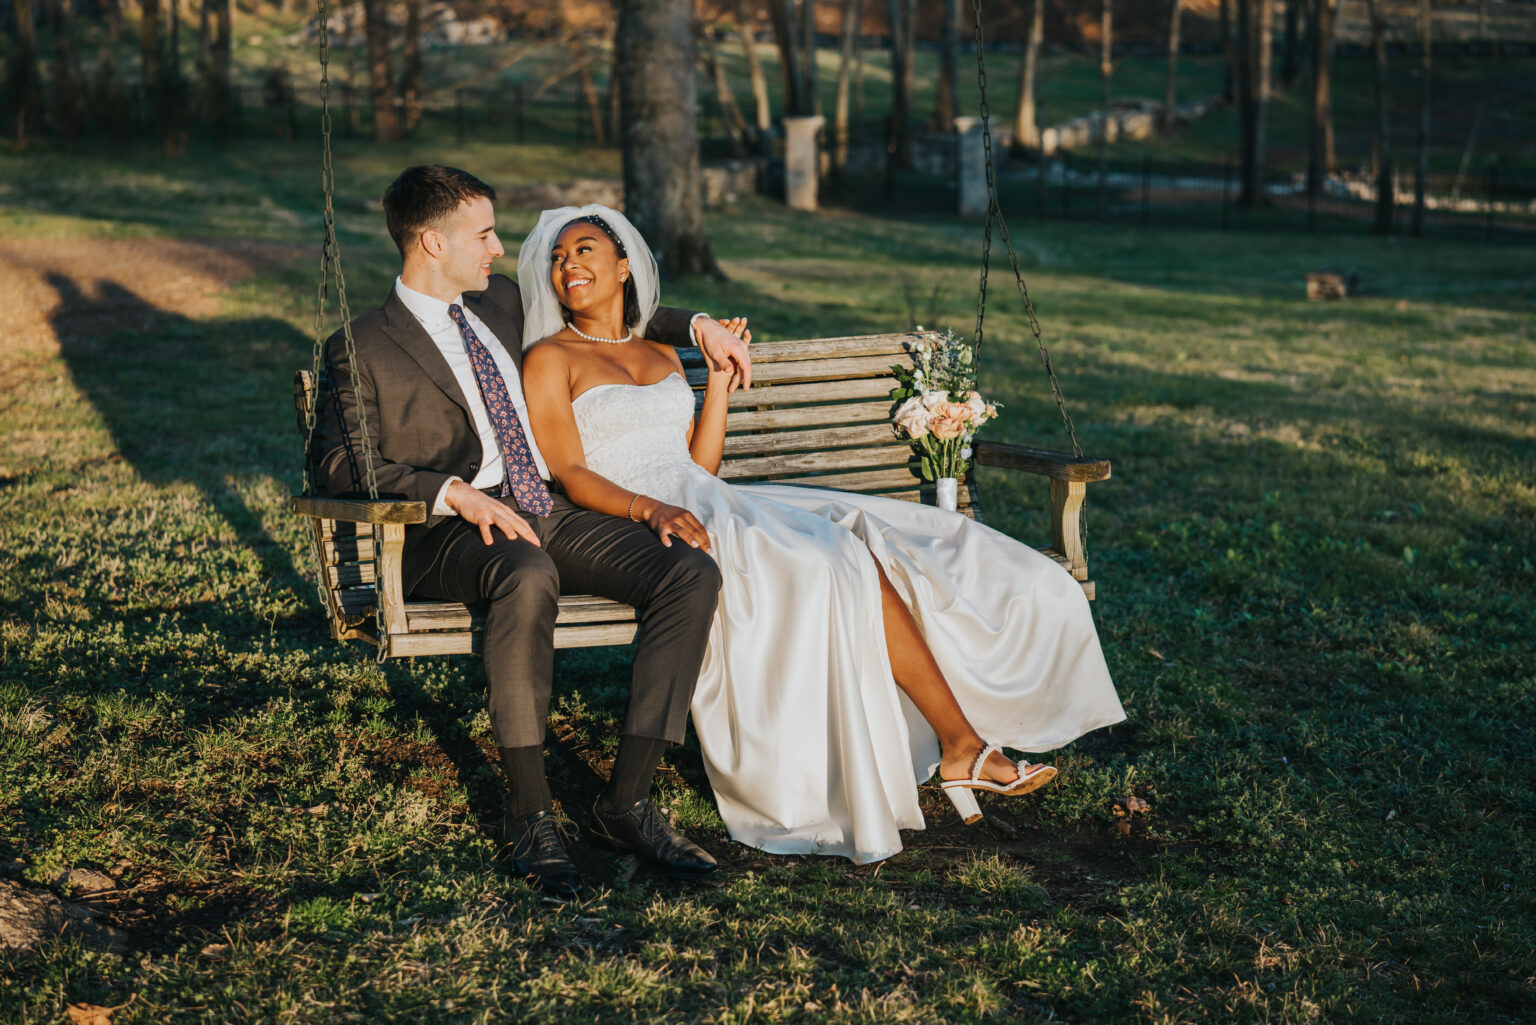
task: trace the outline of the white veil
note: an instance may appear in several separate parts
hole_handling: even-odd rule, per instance
[[[650,319],[659,305],[659,281],[656,260],[644,239],[624,215],[599,203],[543,211],[536,225],[523,242],[518,261],[518,277],[525,319],[522,334],[524,348],[562,330],[566,321],[550,280],[551,251],[561,230],[576,218],[595,215],[607,223],[623,244],[639,300],[639,322],[632,328],[636,336],[642,336]]]

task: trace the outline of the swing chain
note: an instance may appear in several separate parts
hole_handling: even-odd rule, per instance
[[[1052,393],[1071,443],[1073,454],[1080,458],[1084,454],[1076,436],[1074,423],[1066,408],[1065,400],[1020,267],[998,199],[984,55],[984,37],[982,17],[982,0],[974,0],[975,30],[985,166],[989,201],[988,213],[985,226],[976,319],[975,342],[978,359],[983,338],[986,293],[989,269],[992,224],[995,220],[1007,253],[1027,315],[1031,330],[1050,381]]]
[[[982,0],[973,0],[979,94],[979,110],[982,122],[984,157],[989,202],[984,231],[975,331],[975,353],[978,366],[983,339],[985,307],[994,219],[1005,248],[1039,353],[1048,376],[1053,397],[1068,435],[1074,456],[1082,458],[1084,453],[1076,435],[1074,423],[1066,408],[1065,400],[1027,288],[1017,254],[1014,249],[998,198],[984,54],[984,34],[982,16]],[[1086,555],[1088,537],[1086,500],[1079,507],[1078,518],[1079,535]],[[1033,0],[1040,4],[1046,0]]]
[[[317,389],[316,401],[311,404],[306,423],[308,434],[304,475],[304,494],[311,494],[310,459],[317,417],[321,358],[324,343],[325,312],[329,296],[328,273],[334,267],[338,303],[345,349],[356,390],[358,360],[352,328],[334,212],[334,170],[332,154],[332,118],[330,104],[329,54],[329,0],[317,0],[317,14],[320,72],[319,91],[321,110],[323,214],[324,232],[315,322],[315,340],[312,358],[312,378]],[[369,498],[377,501],[378,491],[370,441],[365,404],[358,400],[356,404],[364,458],[364,466]]]
[[[358,358],[352,328],[334,212],[334,167],[332,153],[333,124],[330,101],[329,56],[329,0],[318,0],[316,12],[320,71],[319,92],[321,110],[323,215],[324,229],[314,328],[315,337],[311,365],[311,381],[317,392],[308,406],[302,494],[312,495],[312,458],[318,414],[322,356],[325,339],[325,317],[329,296],[329,273],[334,268],[338,304],[345,350],[355,390],[358,386]],[[378,490],[365,404],[359,399],[356,404],[369,500],[378,500]],[[332,599],[324,578],[324,562],[318,532],[313,532],[316,564],[322,569],[316,581],[322,603],[328,608]],[[378,604],[375,611],[376,629],[380,638],[388,637],[382,606]],[[387,657],[386,645],[379,643],[378,660],[382,663]]]

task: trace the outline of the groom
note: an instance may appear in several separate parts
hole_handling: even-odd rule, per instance
[[[553,812],[542,752],[553,673],[553,632],[559,592],[600,594],[635,606],[639,626],[629,705],[612,777],[592,812],[592,832],[671,876],[702,876],[715,870],[711,856],[672,829],[646,797],[665,747],[682,741],[689,701],[701,664],[721,577],[709,555],[685,545],[664,546],[647,526],[576,507],[549,486],[547,469],[530,430],[520,381],[523,311],[518,284],[489,268],[504,252],[494,229],[494,190],[463,170],[426,164],[405,169],[384,192],[387,227],[403,258],[399,278],[381,307],[353,321],[355,365],[340,330],[327,341],[315,457],[315,479],[332,495],[363,493],[369,455],[381,493],[427,503],[428,522],[406,527],[402,582],[407,595],[479,605],[485,609],[483,647],[490,716],[510,792],[502,832],[515,870],[557,896],[574,895],[582,881],[565,848]],[[648,336],[672,345],[698,344],[713,364],[751,370],[745,344],[707,315],[663,308],[651,319]]]

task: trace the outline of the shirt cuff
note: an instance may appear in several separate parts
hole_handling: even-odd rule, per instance
[[[697,322],[701,319],[705,319],[709,318],[709,314],[702,312],[697,312],[690,318],[689,325],[689,332],[697,346],[700,341],[697,332]]]
[[[433,508],[433,516],[457,516],[457,512],[446,504],[445,498],[449,488],[456,482],[461,482],[463,478],[456,476],[450,476],[443,484],[436,497]]]

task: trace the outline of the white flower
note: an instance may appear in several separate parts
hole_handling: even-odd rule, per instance
[[[962,459],[969,460],[972,455],[972,449],[969,445],[965,445],[961,450],[960,455]]]
[[[929,390],[922,393],[921,401],[926,410],[930,412],[936,411],[939,407],[949,402],[948,393],[942,390]]]
[[[969,395],[966,402],[975,412],[978,420],[986,419],[986,404],[978,392],[972,390]]]

